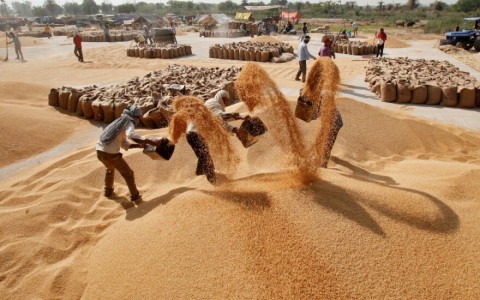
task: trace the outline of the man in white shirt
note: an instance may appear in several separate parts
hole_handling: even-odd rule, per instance
[[[299,69],[296,75],[295,80],[299,81],[300,79],[300,75],[302,75],[302,82],[305,82],[307,70],[307,66],[306,62],[309,58],[316,59],[314,58],[316,57],[309,53],[307,46],[310,40],[310,36],[306,35],[304,38],[299,44],[298,51]]]

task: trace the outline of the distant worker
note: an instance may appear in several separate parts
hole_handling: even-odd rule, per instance
[[[298,51],[299,69],[296,75],[295,80],[299,81],[300,79],[300,74],[302,77],[302,82],[306,82],[305,81],[307,70],[307,65],[306,61],[310,59],[310,58],[315,59],[315,55],[314,57],[308,50],[307,44],[308,44],[310,40],[310,35],[309,37],[308,35],[304,37],[303,41],[300,42],[298,47]]]
[[[320,48],[318,55],[322,57],[328,57],[335,58],[335,57],[334,51],[331,45],[331,42],[328,36],[323,36],[322,38],[322,42],[325,44]]]
[[[109,27],[107,23],[105,23],[104,26],[104,28],[103,28],[105,40],[106,42],[110,42],[111,40],[110,38]]]
[[[172,31],[173,35],[174,44],[177,44],[176,35],[176,28],[175,23],[171,22],[170,25],[170,30]]]
[[[352,24],[353,33],[353,37],[358,37],[358,27],[359,27],[357,22],[355,20]]]
[[[242,23],[240,26],[240,32],[242,32],[244,36],[248,36],[249,34],[249,30],[248,32],[247,27],[245,23]]]
[[[74,49],[74,53],[76,57],[77,57],[79,62],[84,62],[83,58],[82,43],[82,39],[78,31],[75,31],[74,38],[73,36]]]
[[[140,46],[145,45],[145,39],[142,33],[140,32],[139,32],[136,39],[135,40]]]
[[[13,41],[7,43],[9,44],[14,43],[15,50],[16,54],[16,59],[20,59],[23,61],[24,61],[24,57],[21,48],[21,44],[19,39],[18,36],[15,35],[14,32],[10,32],[10,34],[7,33],[7,34],[12,40]]]
[[[383,57],[383,52],[386,40],[387,40],[387,34],[385,33],[383,28],[380,28],[380,32],[376,35],[377,41],[377,50],[376,57]]]
[[[46,24],[44,30],[44,35],[50,39],[52,36],[51,28],[49,24]]]

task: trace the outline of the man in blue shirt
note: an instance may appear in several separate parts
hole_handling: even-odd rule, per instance
[[[302,82],[305,82],[307,70],[307,66],[306,62],[309,58],[316,59],[314,58],[316,57],[309,53],[307,46],[310,40],[310,36],[306,35],[304,38],[299,44],[298,50],[299,68],[299,69],[296,75],[295,80],[299,81],[300,79],[300,75],[302,75]]]

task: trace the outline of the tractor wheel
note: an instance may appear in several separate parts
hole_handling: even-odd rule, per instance
[[[480,52],[480,39],[477,39],[474,43],[474,47],[477,52]]]
[[[475,45],[473,43],[469,43],[463,48],[468,51],[469,50]]]
[[[465,49],[467,46],[468,45],[464,42],[457,42],[455,46],[458,48],[460,48]]]
[[[446,39],[441,39],[439,43],[440,46],[449,45],[450,43],[450,41]]]

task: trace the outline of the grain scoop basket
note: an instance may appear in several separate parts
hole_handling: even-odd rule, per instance
[[[318,118],[320,111],[320,102],[318,101],[313,101],[303,96],[298,97],[297,105],[295,111],[295,117],[296,117],[308,123],[309,122]]]
[[[155,160],[169,160],[173,154],[173,153],[175,149],[175,145],[170,143],[170,141],[166,138],[161,138],[154,140],[157,142],[156,146],[150,145],[146,145],[143,151],[143,153],[147,155],[151,158]]]
[[[260,118],[247,116],[241,125],[238,131],[237,136],[242,143],[245,148],[247,148],[259,141],[259,137],[265,133],[268,130],[265,125]]]

